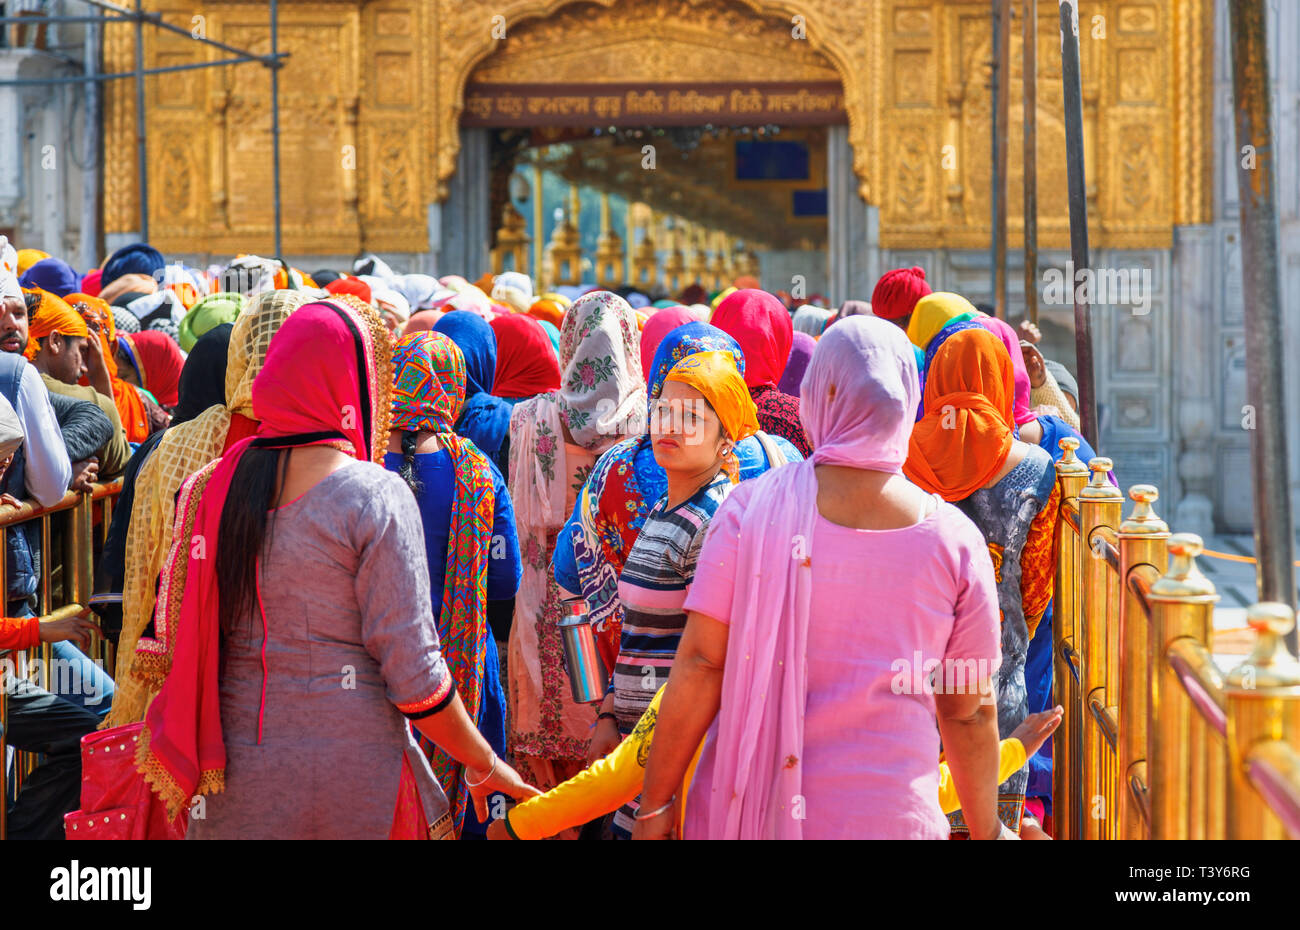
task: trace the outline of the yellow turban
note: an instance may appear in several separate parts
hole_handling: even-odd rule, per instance
[[[30,267],[41,261],[51,257],[49,254],[37,249],[22,249],[17,251],[17,267],[16,274],[20,276],[24,274]]]
[[[73,337],[89,337],[89,332],[85,319],[65,301],[50,293],[40,289],[33,289],[25,293],[38,295],[41,303],[32,314],[29,323],[29,339],[24,354],[29,360],[33,358],[39,349],[38,340],[56,332]]]
[[[944,327],[954,322],[971,319],[982,314],[965,298],[955,293],[935,292],[922,298],[916,303],[907,330],[907,334],[912,343],[924,352],[930,342]]]
[[[699,391],[718,415],[723,429],[731,440],[737,442],[758,432],[757,410],[747,387],[735,364],[734,358],[729,351],[707,351],[693,354],[682,359],[670,371],[665,380],[681,382]]]

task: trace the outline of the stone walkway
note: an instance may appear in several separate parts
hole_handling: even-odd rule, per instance
[[[1246,608],[1258,600],[1255,565],[1216,558],[1203,555],[1196,560],[1199,567],[1215,586],[1220,598],[1214,613],[1214,636],[1213,651],[1217,664],[1225,671],[1240,663],[1242,657],[1250,653],[1256,635],[1246,627]],[[1247,535],[1218,535],[1205,539],[1205,549],[1233,555],[1254,556],[1254,537]]]

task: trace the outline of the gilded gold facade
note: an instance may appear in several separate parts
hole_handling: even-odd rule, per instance
[[[291,55],[280,76],[285,247],[288,253],[422,252],[427,249],[427,207],[445,198],[459,149],[458,127],[468,83],[557,83],[841,82],[860,195],[879,208],[881,245],[886,248],[984,248],[990,237],[989,76],[992,25],[985,0],[310,0],[280,0],[280,46]],[[1210,0],[1081,0],[1081,29],[1092,242],[1098,248],[1166,248],[1177,225],[1207,222],[1210,216]],[[221,253],[269,249],[272,218],[269,77],[262,66],[246,64],[150,77],[147,87],[151,237],[168,252]],[[1064,247],[1068,240],[1057,1],[1040,0],[1039,115],[1040,238],[1044,248]],[[138,229],[134,128],[134,88],[129,80],[111,82],[106,110],[105,229],[111,233]],[[268,49],[267,4],[208,0],[201,25],[210,37],[263,53]],[[183,37],[146,29],[146,66],[158,67],[218,57]],[[106,70],[130,71],[133,53],[131,27],[107,26]],[[146,0],[145,6],[177,24],[198,26],[192,3]],[[1011,140],[1020,138],[1019,22],[1013,30]],[[1010,186],[1013,247],[1019,230],[1020,146],[1011,144]]]

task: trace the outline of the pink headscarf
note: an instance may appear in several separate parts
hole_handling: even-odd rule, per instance
[[[437,322],[445,315],[442,310],[418,310],[410,316],[403,329],[402,336],[409,335],[416,332],[432,331]]]
[[[688,838],[802,839],[802,820],[789,815],[788,800],[801,794],[807,683],[805,659],[811,608],[811,567],[798,559],[772,560],[771,552],[789,549],[791,539],[803,538],[805,551],[812,551],[817,512],[815,464],[822,463],[900,473],[920,396],[913,348],[901,328],[876,317],[856,316],[841,321],[821,338],[804,379],[799,413],[815,449],[813,459],[774,470],[759,484],[735,492],[752,495],[740,527],[734,596],[719,713],[696,772],[712,771],[712,792],[693,791],[688,798],[685,834]]]
[[[1030,407],[1030,382],[1017,335],[1010,325],[999,319],[989,316],[981,316],[972,320],[994,334],[1006,347],[1010,355],[1014,376],[1013,419],[1017,426],[1030,422],[1037,418]]]
[[[664,307],[654,313],[645,324],[640,334],[640,354],[642,369],[648,383],[653,366],[653,361],[656,351],[668,333],[679,326],[695,321],[696,317],[689,309],[683,306]]]

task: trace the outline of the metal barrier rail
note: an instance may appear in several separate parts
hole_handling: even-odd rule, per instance
[[[7,532],[20,524],[39,524],[41,552],[37,610],[43,623],[81,614],[86,610],[93,588],[93,565],[95,553],[106,537],[114,503],[121,490],[121,480],[94,485],[91,492],[68,492],[58,503],[46,508],[27,500],[20,507],[0,509],[0,592],[8,592],[4,556],[7,551]],[[39,761],[33,753],[15,752],[12,780],[8,776],[6,739],[8,714],[5,685],[0,681],[0,839],[4,839],[7,808]],[[111,678],[115,659],[112,643],[96,634],[87,651],[92,661],[99,661]],[[40,645],[40,679],[36,683],[49,691],[52,653],[49,643]],[[32,657],[25,650],[9,653],[14,669],[30,672]]]
[[[1145,484],[1130,487],[1133,511],[1121,522],[1122,495],[1106,480],[1113,463],[1100,457],[1085,466],[1075,457],[1078,441],[1067,437],[1057,469],[1062,499],[1053,626],[1056,700],[1066,711],[1054,738],[1054,789],[1058,838],[1138,839],[1300,838],[1300,664],[1287,650],[1283,639],[1295,622],[1288,606],[1263,602],[1248,609],[1248,622],[1258,636],[1253,654],[1225,676],[1210,655],[1215,588],[1195,565],[1204,545],[1198,536],[1172,533],[1153,511],[1158,489]]]

